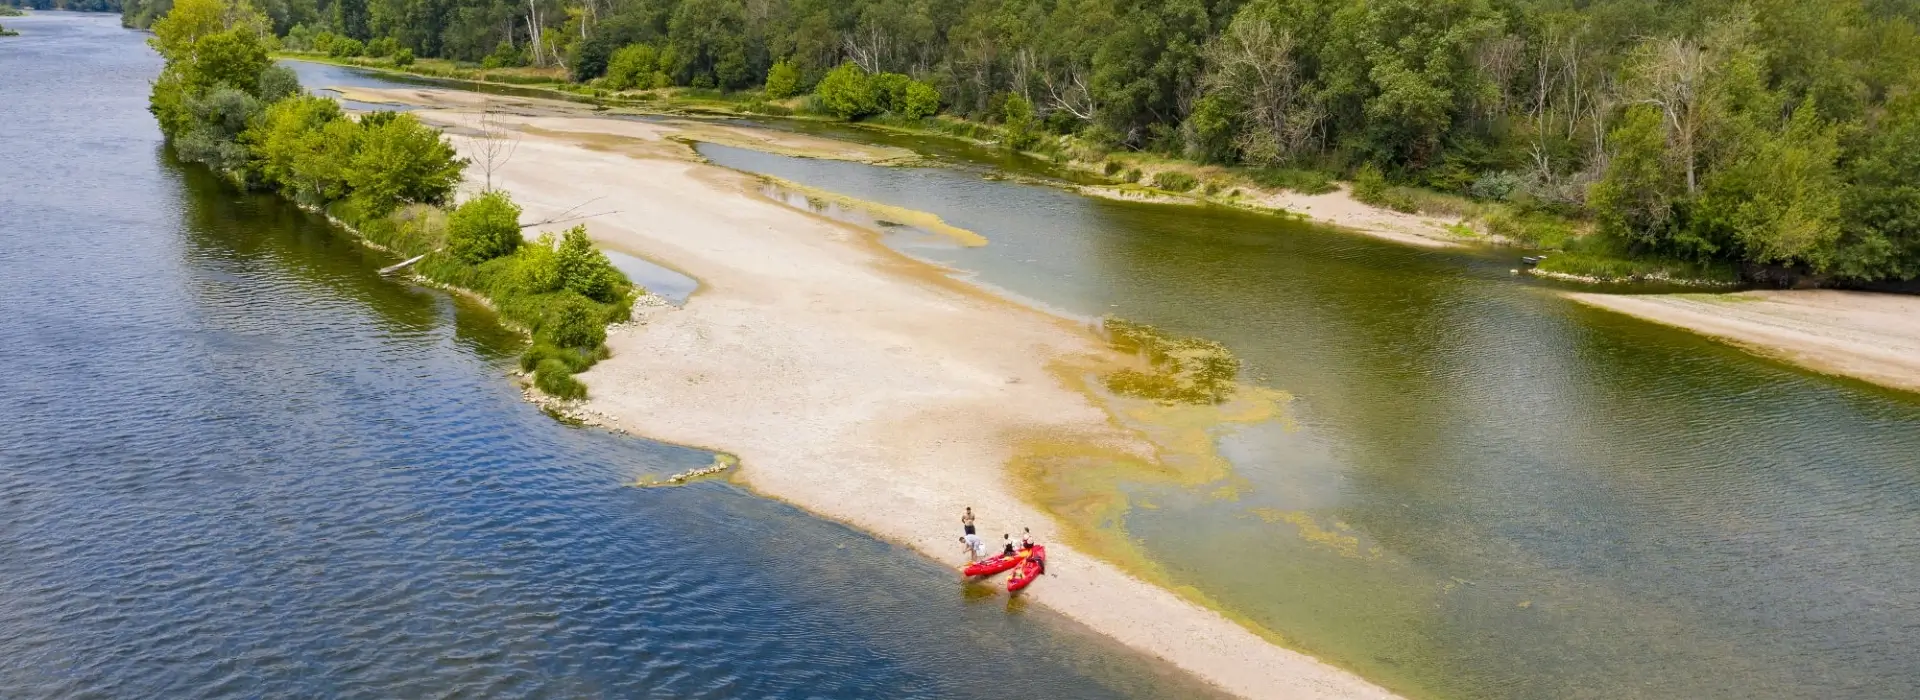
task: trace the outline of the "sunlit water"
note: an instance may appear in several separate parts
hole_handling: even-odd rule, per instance
[[[373,273],[390,259],[357,246],[318,220],[271,197],[239,194],[164,156],[144,98],[159,61],[112,16],[48,13],[6,21],[25,36],[0,40],[0,271],[0,636],[0,697],[667,697],[1183,697],[1201,689],[1054,616],[960,584],[945,566],[719,483],[647,491],[626,483],[709,463],[711,454],[561,425],[522,401],[506,377],[517,340],[477,307]]]
[[[1292,430],[1278,423],[1219,434],[1218,447],[1235,463],[1236,479],[1194,490],[1138,486],[1125,527],[1174,578],[1302,648],[1414,695],[1457,698],[1920,698],[1920,402],[1903,395],[1798,371],[1677,331],[1582,308],[1512,274],[1512,254],[1423,251],[1237,210],[1110,202],[1050,187],[984,179],[977,168],[881,168],[704,145],[700,151],[719,164],[891,205],[928,211],[991,240],[984,248],[960,248],[924,235],[890,234],[896,248],[955,268],[984,284],[1078,317],[1112,314],[1224,342],[1246,360],[1249,379],[1294,394]]]

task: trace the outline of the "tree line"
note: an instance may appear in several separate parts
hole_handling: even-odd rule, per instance
[[[506,155],[494,146],[506,136],[483,124],[475,149],[488,169],[488,188],[456,206],[451,206],[467,165],[440,131],[403,112],[371,112],[357,117],[343,112],[336,100],[304,93],[291,69],[275,65],[269,55],[268,20],[248,5],[225,0],[181,0],[153,25],[151,44],[166,62],[150,93],[150,107],[173,154],[181,160],[204,165],[241,189],[273,191],[345,222],[370,241],[404,256],[418,256],[415,271],[432,281],[484,294],[505,319],[530,330],[535,341],[521,361],[540,390],[566,398],[584,397],[585,389],[573,376],[606,356],[605,325],[629,318],[634,287],[589,240],[583,226],[528,242],[523,239],[520,208],[503,192],[491,188],[492,171]]]
[[[1018,120],[1039,136],[1071,134],[1089,143],[1250,168],[1380,172],[1386,180],[1590,220],[1602,235],[1632,253],[1780,265],[1860,281],[1920,278],[1920,164],[1920,2],[1913,0],[719,0],[262,0],[261,8],[276,34],[323,31],[361,41],[390,40],[415,55],[479,63],[565,68],[575,80],[638,88],[670,86],[830,93],[855,76],[897,75],[933,89],[936,110],[987,123]],[[926,111],[929,92],[909,101],[855,97],[832,111],[852,118],[906,104],[916,117]],[[155,16],[169,0],[129,0],[129,15]]]

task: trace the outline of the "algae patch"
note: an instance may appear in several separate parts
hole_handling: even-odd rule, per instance
[[[1144,360],[1147,370],[1122,369],[1107,375],[1104,380],[1107,388],[1116,394],[1174,404],[1212,405],[1226,402],[1234,393],[1240,367],[1239,359],[1222,344],[1206,339],[1173,335],[1148,325],[1107,316],[1100,325],[1112,349]]]

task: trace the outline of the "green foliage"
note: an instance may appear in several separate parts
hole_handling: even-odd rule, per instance
[[[768,70],[764,85],[763,93],[768,100],[776,100],[788,98],[798,93],[801,76],[799,68],[793,63],[785,59],[774,63]]]
[[[555,253],[555,262],[561,284],[566,288],[594,301],[609,303],[625,295],[630,286],[623,274],[613,267],[605,255],[593,246],[582,224],[566,231]]]
[[[576,299],[568,299],[554,305],[536,332],[536,339],[563,348],[593,348],[601,346],[605,340],[604,321],[596,315],[593,308],[588,304]]]
[[[328,55],[334,58],[348,58],[361,56],[365,49],[365,45],[359,40],[348,37],[342,37],[334,40],[328,49]]]
[[[1187,192],[1198,185],[1198,179],[1186,173],[1175,171],[1163,171],[1155,174],[1153,181],[1153,186],[1159,189],[1175,192]]]
[[[394,66],[403,68],[414,65],[416,58],[412,48],[402,47],[396,50],[392,55],[391,62]]]
[[[391,117],[378,119],[364,118],[362,132],[347,171],[347,180],[353,191],[352,196],[363,201],[369,213],[382,214],[403,203],[413,202],[436,204],[444,202],[460,182],[465,161],[458,158],[453,148],[438,131],[421,123],[411,115],[390,113]]]
[[[370,40],[365,45],[361,55],[373,58],[383,58],[393,55],[399,48],[398,42],[392,37],[383,36]]]
[[[1121,172],[1124,167],[1122,164],[1116,161],[1105,161],[1102,167],[1102,174],[1106,176],[1111,177]]]
[[[540,360],[534,370],[534,384],[542,392],[563,399],[581,399],[587,396],[586,386],[573,377],[567,364],[555,359]]]
[[[652,77],[659,67],[658,54],[652,46],[645,44],[631,44],[614,51],[607,64],[606,73],[604,77],[605,85],[611,90],[622,90],[654,87]]]
[[[1337,187],[1332,176],[1322,171],[1287,168],[1262,168],[1246,171],[1246,176],[1254,182],[1264,187],[1290,190],[1306,194],[1321,194],[1334,191]]]
[[[1142,177],[1142,173],[1140,169],[1136,168],[1131,168],[1126,171],[1122,177],[1123,180],[1128,183],[1138,183]]]
[[[815,87],[815,94],[821,105],[828,113],[845,120],[852,120],[878,113],[879,107],[871,82],[865,71],[849,62],[842,64],[826,74]]]
[[[519,222],[521,210],[504,192],[490,191],[463,203],[449,216],[447,253],[470,264],[478,264],[513,253],[522,241]]]
[[[1615,153],[1604,177],[1591,188],[1588,200],[1601,233],[1627,243],[1630,248],[1653,250],[1673,249],[1673,200],[1679,188],[1676,175],[1669,166],[1663,120],[1659,110],[1651,106],[1641,105],[1629,109],[1624,119],[1609,135],[1608,142]]]
[[[1384,175],[1377,166],[1369,162],[1361,166],[1355,173],[1352,183],[1351,196],[1360,202],[1384,206],[1388,199],[1390,187],[1386,181]]]
[[[1040,138],[1035,129],[1036,124],[1033,107],[1030,101],[1022,95],[1012,94],[1006,98],[1002,114],[1006,137],[1005,144],[1008,148],[1015,150],[1025,150],[1035,145]]]
[[[1909,279],[1920,277],[1920,94],[1909,93],[1892,101],[1880,122],[1880,130],[1862,144],[1849,166],[1853,186],[1846,196],[1842,239],[1833,262],[1834,273],[1860,280]]]
[[[921,120],[934,115],[939,111],[941,100],[939,92],[932,85],[914,80],[907,85],[902,98],[894,107],[893,111],[903,118],[910,120]]]
[[[1607,253],[1569,251],[1551,254],[1538,264],[1537,269],[1548,272],[1588,278],[1603,282],[1630,282],[1663,281],[1684,284],[1727,285],[1736,284],[1740,279],[1737,271],[1725,263],[1701,263],[1647,256],[1625,257]]]

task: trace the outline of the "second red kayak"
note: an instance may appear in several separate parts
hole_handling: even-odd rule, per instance
[[[1044,572],[1045,551],[1043,546],[1036,546],[1022,553],[1026,555],[1024,560],[1020,561],[1008,579],[1006,585],[1007,589],[1010,593],[1020,591],[1032,583],[1034,579]]]
[[[988,558],[970,564],[962,569],[963,575],[970,577],[990,576],[1014,568],[1026,560],[1031,550],[1017,552],[1010,556],[1004,555]]]

